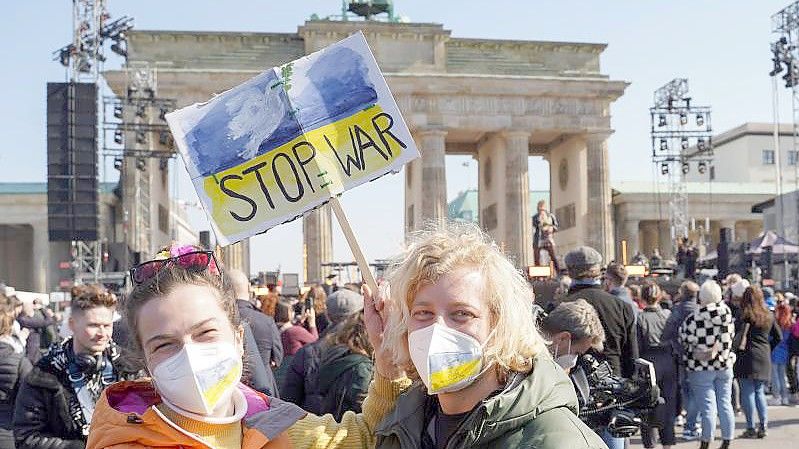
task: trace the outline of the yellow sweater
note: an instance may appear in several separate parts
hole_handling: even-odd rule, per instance
[[[242,425],[240,420],[229,424],[212,424],[192,419],[175,412],[163,403],[156,406],[160,412],[175,424],[186,431],[195,435],[207,443],[211,447],[219,449],[240,449],[242,441]]]
[[[376,374],[370,385],[367,396],[362,405],[362,414],[346,412],[339,423],[329,414],[322,416],[309,414],[288,429],[288,436],[294,449],[349,449],[373,448],[375,443],[375,429],[387,414],[392,411],[399,395],[407,389],[411,383],[410,379],[406,378],[390,381]]]

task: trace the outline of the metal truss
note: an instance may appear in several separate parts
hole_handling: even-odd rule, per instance
[[[713,154],[711,108],[707,106],[695,106],[691,104],[691,99],[688,95],[688,80],[684,78],[676,78],[655,91],[653,99],[655,105],[650,108],[651,140],[651,150],[652,162],[658,166],[661,174],[668,177],[670,235],[674,246],[678,237],[688,237],[689,219],[687,212],[687,197],[685,177],[690,171],[693,163],[700,174],[705,174],[712,162]]]

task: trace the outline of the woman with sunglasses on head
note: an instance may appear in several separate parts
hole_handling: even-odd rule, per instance
[[[268,448],[365,448],[373,446],[376,425],[391,408],[399,394],[408,384],[378,351],[375,367],[377,372],[361,414],[346,413],[339,424],[329,415],[321,417],[309,414],[294,405],[256,392],[240,383],[243,366],[243,329],[240,324],[235,299],[222,284],[220,270],[212,253],[188,246],[172,246],[159,253],[155,260],[140,265],[131,270],[131,277],[136,285],[124,304],[123,314],[130,326],[132,338],[152,379],[118,383],[106,389],[95,411],[87,448],[135,447],[161,447],[243,449]],[[368,288],[365,300],[365,321],[372,344],[380,348],[382,334],[382,320]]]

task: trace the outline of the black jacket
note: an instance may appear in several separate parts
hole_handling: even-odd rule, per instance
[[[36,311],[32,317],[21,315],[16,318],[22,328],[29,329],[30,332],[26,341],[26,355],[32,363],[36,363],[42,356],[41,345],[43,334],[47,331],[47,327],[55,323],[52,318],[48,318],[40,311]]]
[[[16,399],[15,411],[13,425],[18,449],[81,449],[85,447],[85,443],[82,430],[71,417],[69,404],[75,394],[71,389],[62,384],[56,376],[43,370],[37,365],[22,384]]]
[[[319,369],[319,392],[322,397],[321,408],[321,414],[331,413],[336,420],[340,420],[345,411],[361,412],[361,405],[366,396],[368,387],[372,377],[373,365],[371,358],[365,355],[351,352],[348,347],[342,345],[328,346],[323,353]]]
[[[21,384],[24,378],[30,373],[32,366],[23,353],[15,353],[13,347],[0,341],[0,442],[0,449],[13,448],[13,428],[12,424],[14,408],[14,403]]]
[[[265,364],[269,367],[271,362],[276,366],[280,366],[283,359],[284,353],[280,333],[273,318],[265,314],[255,307],[251,302],[239,299],[237,303],[241,319],[249,323],[259,351]]]
[[[684,297],[672,307],[671,314],[668,318],[664,329],[661,338],[664,342],[668,342],[671,346],[673,353],[681,364],[684,350],[679,338],[679,329],[688,316],[691,316],[699,307],[696,296],[689,295]]]
[[[321,414],[322,396],[319,392],[319,370],[322,354],[327,344],[325,339],[321,338],[315,342],[303,346],[294,356],[279,386],[282,399],[294,403],[310,413]]]
[[[75,358],[72,348],[72,338],[53,346],[48,353],[38,362],[22,384],[16,398],[13,423],[17,449],[84,449],[89,419],[85,419],[68,374]],[[98,391],[102,391],[102,386],[110,384],[122,378],[115,364],[119,357],[118,349],[113,343],[106,352],[105,357],[111,361],[111,374],[98,382]]]
[[[733,368],[735,377],[767,381],[771,381],[771,352],[780,342],[782,338],[782,333],[774,320],[772,316],[767,326],[759,327],[750,322],[746,345],[744,350],[739,350],[737,346],[743,333],[746,329],[746,319],[738,319],[735,324],[736,336],[733,349],[737,353],[737,358]]]
[[[279,331],[272,317],[268,316],[256,308],[251,302],[239,299],[237,304],[241,318],[244,322],[248,323],[253,337],[265,369],[264,374],[264,385],[269,392],[270,390],[272,396],[278,396],[278,387],[272,369],[271,362],[274,362],[274,366],[279,366],[283,359],[283,347]],[[263,389],[257,388],[260,392]]]
[[[606,357],[614,370],[614,374],[626,377],[631,377],[634,370],[634,361],[640,356],[637,341],[635,314],[632,307],[597,286],[588,286],[576,285],[571,288],[566,300],[571,301],[579,299],[584,299],[595,308],[605,332],[604,350],[602,354]]]
[[[294,403],[310,413],[321,414],[323,396],[319,390],[319,368],[322,356],[328,345],[326,336],[336,332],[341,323],[335,324],[331,321],[324,333],[320,334],[319,339],[302,347],[294,356],[280,384],[281,399]]]

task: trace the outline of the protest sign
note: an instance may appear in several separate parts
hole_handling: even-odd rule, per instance
[[[266,71],[205,103],[192,105],[165,115],[199,197],[214,227],[220,245],[236,242],[298,217],[304,213],[333,199],[344,191],[388,173],[399,171],[404,164],[420,155],[362,33],[360,32],[322,50],[281,66]]]

